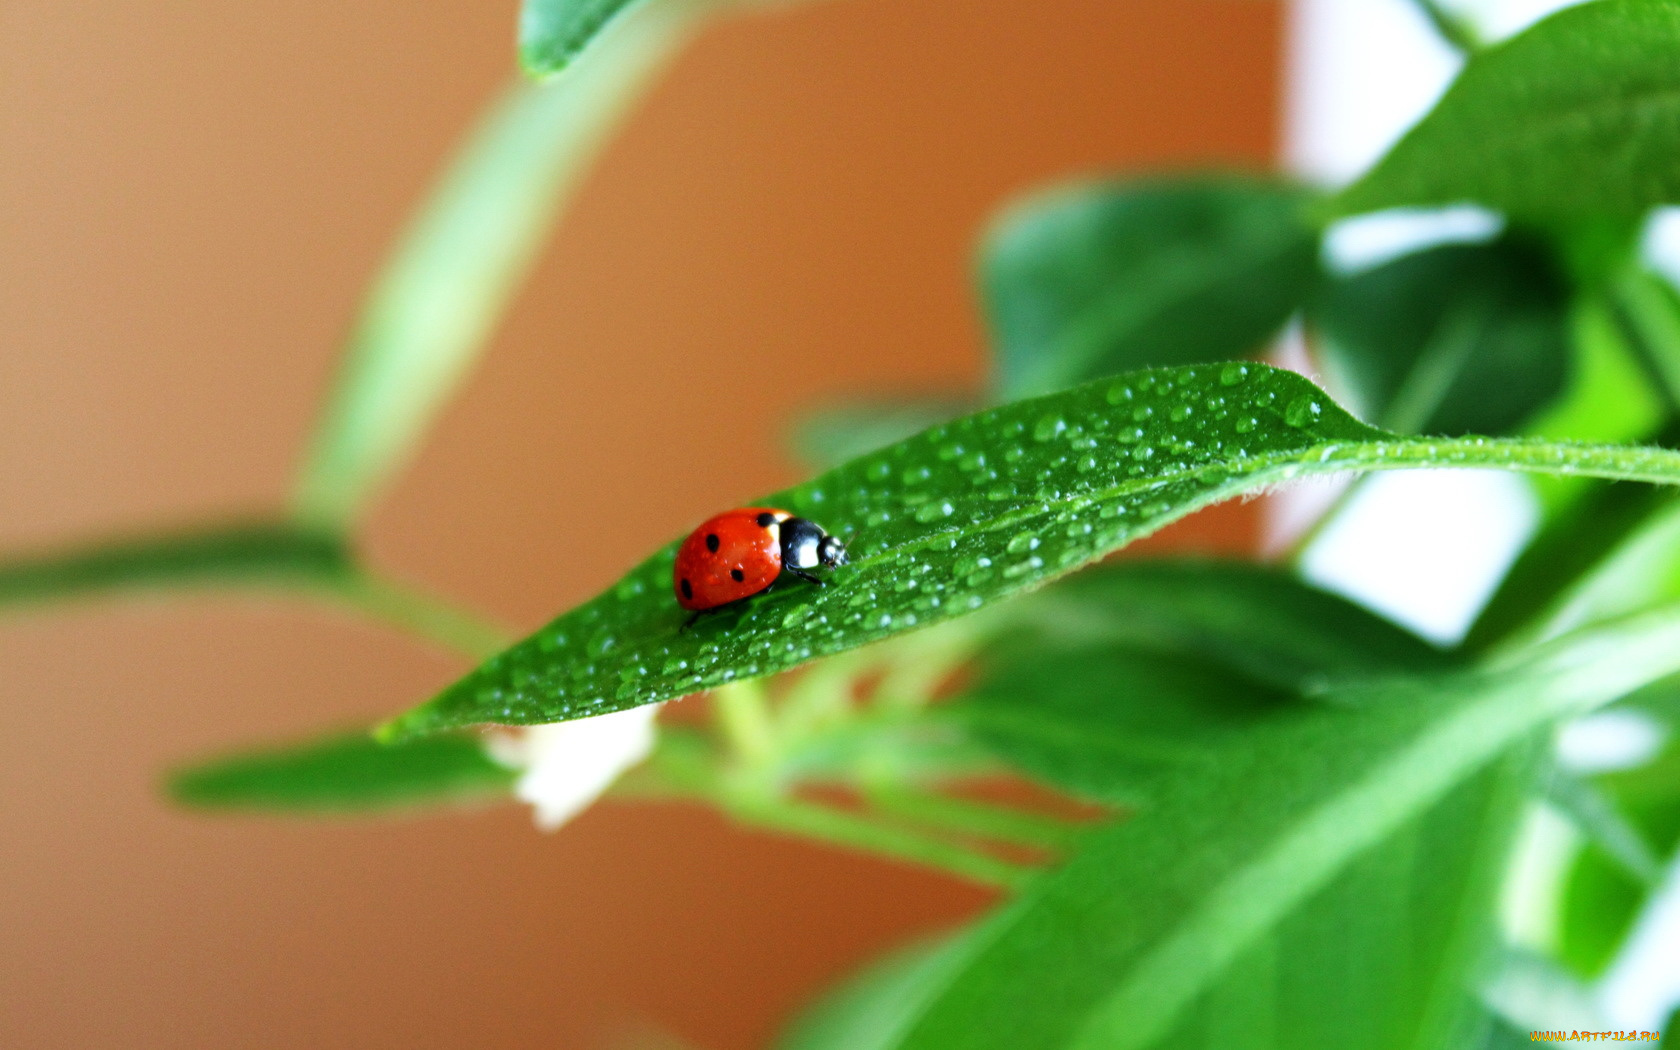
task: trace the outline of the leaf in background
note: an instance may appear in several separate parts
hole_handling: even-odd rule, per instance
[[[1464,646],[1475,652],[1514,639],[1536,641],[1585,625],[1680,598],[1680,503],[1667,491],[1612,484],[1595,489],[1549,523],[1516,560],[1466,636]]]
[[[1331,202],[1339,215],[1398,207],[1477,202],[1526,220],[1601,215],[1637,216],[1653,206],[1680,201],[1680,5],[1671,0],[1602,0],[1561,11],[1511,39],[1473,56],[1439,102],[1370,172]]]
[[[1606,842],[1588,840],[1567,875],[1559,931],[1559,956],[1574,970],[1587,977],[1598,977],[1624,944],[1635,923],[1660,890],[1660,880],[1647,871],[1642,879]],[[1605,774],[1591,781],[1603,798],[1630,827],[1650,855],[1671,864],[1680,848],[1680,744],[1671,741],[1665,753],[1652,763],[1632,769]]]
[[[1427,466],[1479,466],[1680,482],[1680,451],[1476,439],[1408,439],[1359,424],[1303,377],[1264,365],[1232,363],[1141,372],[989,410],[945,424],[757,502],[811,518],[847,540],[853,560],[821,587],[786,583],[680,631],[685,615],[670,595],[676,540],[662,548],[603,594],[563,616],[381,731],[395,737],[485,722],[532,724],[588,716],[688,694],[738,679],[761,676],[960,615],[1065,574],[1207,504],[1295,478],[1320,473]]]
[[[1087,572],[1020,604],[1033,610],[1011,621],[1008,634],[981,652],[978,679],[961,697],[939,709],[1015,765],[1060,788],[1098,799],[1136,804],[1148,799],[1150,787],[1169,767],[1206,760],[1235,735],[1262,723],[1302,696],[1363,680],[1443,670],[1451,664],[1449,655],[1360,607],[1279,571],[1238,563],[1141,562]]]
[[[364,730],[290,746],[247,752],[188,767],[170,776],[168,788],[175,801],[193,808],[308,813],[386,810],[430,803],[476,801],[510,796],[516,772],[490,759],[479,739],[456,735],[442,735],[389,746],[376,743]]]
[[[1342,705],[1290,708],[1169,778],[1138,815],[1093,837],[1085,850],[976,930],[973,956],[898,1044],[904,1050],[1131,1050],[1146,1048],[1458,1048],[1458,1015],[1472,1015],[1467,988],[1486,940],[1495,884],[1528,781],[1529,758],[1547,727],[1680,669],[1680,609],[1671,609],[1526,653],[1523,659],[1466,673],[1385,682],[1352,689]]]
[[[148,590],[187,585],[248,585],[254,583],[297,586],[342,581],[350,570],[348,554],[341,541],[332,536],[283,524],[257,523],[217,527],[104,542],[0,562],[0,607],[99,593]]]
[[[1310,314],[1323,335],[1319,349],[1326,369],[1350,395],[1350,408],[1373,424],[1404,433],[1511,433],[1566,389],[1571,349],[1566,290],[1558,273],[1537,246],[1509,237],[1489,244],[1441,246],[1405,256],[1370,270],[1327,283]]]
[[[653,0],[625,21],[606,43],[566,78],[551,85],[516,87],[491,108],[441,179],[394,250],[355,322],[331,399],[317,426],[293,501],[302,520],[341,530],[398,471],[468,370],[533,263],[561,209],[624,112],[686,38],[699,10],[681,0]]]
[[[792,428],[789,443],[799,460],[813,469],[822,470],[903,440],[933,425],[974,411],[973,402],[928,398],[919,400],[882,401],[835,405],[808,414]]]
[[[1284,570],[1241,561],[1137,560],[1098,568],[1073,577],[1031,599],[1030,610],[1010,625],[1019,649],[1069,643],[1120,645],[1143,651],[1184,655],[1283,691],[1310,694],[1380,675],[1445,669],[1454,657],[1408,631],[1338,595],[1320,589]],[[1006,638],[1003,653],[1016,648]]]
[[[1153,787],[1170,770],[1207,761],[1224,744],[1261,724],[1294,699],[1289,694],[1184,655],[1169,656],[1110,646],[1067,646],[1017,653],[1013,659],[989,660],[981,681],[954,703],[938,709],[939,716],[955,720],[1001,758],[1042,782],[1090,800],[1135,805],[1146,803]]]
[[[1260,350],[1308,294],[1316,277],[1317,230],[1305,218],[1308,196],[1299,188],[1255,179],[1205,178],[1182,181],[1075,185],[1030,198],[1005,211],[983,244],[979,275],[996,346],[995,386],[1003,399],[1040,394],[1098,377],[1150,366],[1189,364],[1244,357]]]
[[[925,1006],[928,999],[964,960],[968,941],[960,934],[919,943],[889,954],[819,1000],[793,1024],[776,1044],[778,1050],[885,1050],[898,1044],[906,1024]]]

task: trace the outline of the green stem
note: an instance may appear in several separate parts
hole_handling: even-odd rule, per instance
[[[736,794],[722,798],[724,810],[744,824],[782,831],[936,868],[978,884],[1007,889],[1018,889],[1032,876],[1032,869],[988,856],[968,848],[825,805],[787,798],[760,794]]]
[[[897,786],[882,786],[868,790],[867,797],[874,808],[884,813],[905,819],[933,830],[1051,851],[1067,851],[1079,842],[1083,833],[1079,827],[1053,817]]]
[[[324,593],[357,612],[409,634],[431,641],[475,659],[485,659],[510,647],[515,640],[508,632],[444,601],[388,578],[365,572],[357,572],[325,588]]]
[[[762,767],[774,757],[776,738],[767,696],[762,681],[748,680],[721,686],[711,692],[720,732],[736,757],[747,767]]]
[[[1004,861],[966,847],[884,822],[874,816],[793,798],[759,781],[731,775],[695,734],[668,730],[661,733],[658,747],[650,760],[614,785],[613,793],[626,798],[693,801],[713,805],[743,825],[782,832],[923,865],[985,886],[1015,888],[1033,875],[1033,869]]]
[[[1429,22],[1441,39],[1461,54],[1468,57],[1482,50],[1485,45],[1473,25],[1465,18],[1448,10],[1437,0],[1413,0],[1414,5]]]

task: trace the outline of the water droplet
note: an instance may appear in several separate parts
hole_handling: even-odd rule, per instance
[[[616,645],[617,641],[616,637],[608,631],[602,631],[591,637],[586,648],[590,656],[598,658],[602,656]]]
[[[1236,421],[1235,428],[1238,433],[1249,433],[1255,430],[1258,425],[1258,420],[1251,416],[1245,416]]]
[[[1150,459],[1154,455],[1155,451],[1153,447],[1148,445],[1140,445],[1133,449],[1131,455],[1134,460],[1142,461]]]
[[[915,485],[931,477],[931,470],[926,466],[919,465],[907,468],[902,472],[901,477],[902,482],[907,485]]]
[[[1040,545],[1040,540],[1036,535],[1030,532],[1022,532],[1011,538],[1006,545],[1007,551],[1012,554],[1019,554],[1034,550]]]
[[[1008,567],[1004,571],[1004,577],[1013,579],[1036,571],[1044,567],[1044,560],[1035,555],[1029,558]]]
[[[1121,430],[1117,435],[1117,439],[1123,443],[1133,443],[1142,439],[1145,433],[1143,429],[1139,427],[1129,427]]]
[[[1153,408],[1147,405],[1143,405],[1134,409],[1132,413],[1132,419],[1136,422],[1142,422],[1153,416]]]
[[[1082,472],[1088,472],[1097,468],[1099,464],[1099,460],[1095,455],[1087,454],[1080,459],[1077,465],[1077,469]]]
[[[1110,405],[1118,405],[1132,400],[1135,395],[1133,389],[1125,383],[1115,383],[1109,387],[1106,393],[1106,399]]]
[[[1049,414],[1039,419],[1033,430],[1033,437],[1035,441],[1044,442],[1054,439],[1068,428],[1064,419],[1060,414]]]
[[[914,516],[917,521],[923,523],[929,523],[954,514],[954,506],[948,500],[935,503],[929,503],[918,509]]]
[[[1220,381],[1225,386],[1235,386],[1244,382],[1248,375],[1249,370],[1247,366],[1239,362],[1232,362],[1225,365],[1220,374]]]
[[[1171,410],[1170,415],[1171,420],[1175,422],[1182,422],[1186,420],[1191,416],[1193,411],[1190,405],[1185,404],[1181,404],[1176,406]]]
[[[1313,398],[1304,395],[1291,401],[1285,410],[1285,420],[1288,425],[1299,428],[1308,427],[1317,421],[1322,412],[1322,405]]]
[[[959,574],[966,574],[991,566],[992,562],[989,557],[982,555],[968,555],[958,560],[955,566],[955,571]]]
[[[1013,463],[1020,460],[1026,455],[1026,451],[1024,447],[1017,445],[1009,447],[1004,454],[1005,461]]]

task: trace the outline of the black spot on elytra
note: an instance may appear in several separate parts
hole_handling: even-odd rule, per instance
[[[730,574],[731,578],[737,582],[741,582],[744,581],[744,572],[738,568],[731,570]]]
[[[708,550],[715,553],[719,550],[720,544],[720,540],[717,534],[711,533],[706,536],[706,545]]]
[[[775,515],[769,512],[762,512],[756,517],[757,526],[766,528],[775,522]]]
[[[682,595],[686,599],[692,599],[693,595],[693,589],[689,580],[685,578],[680,581],[680,587]]]

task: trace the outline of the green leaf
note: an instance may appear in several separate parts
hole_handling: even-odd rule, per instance
[[[1467,648],[1478,651],[1500,642],[1512,644],[1552,637],[1567,630],[1664,603],[1680,596],[1680,504],[1670,492],[1610,484],[1589,494],[1550,522],[1520,555],[1464,640]]]
[[[1403,433],[1511,433],[1565,390],[1571,349],[1565,290],[1560,274],[1536,245],[1510,237],[1490,244],[1442,246],[1402,257],[1374,269],[1331,282],[1315,303],[1311,315],[1325,337],[1320,346],[1326,369],[1351,396],[1351,409],[1374,424]]]
[[[1254,179],[1204,178],[1194,180],[1074,185],[1030,198],[1005,212],[982,245],[981,282],[995,342],[996,387],[1004,398],[1043,393],[1100,376],[1152,366],[1200,363],[1246,356],[1256,352],[1304,300],[1316,276],[1317,230],[1305,219],[1308,196],[1298,188]]]
[[[896,951],[868,968],[819,1001],[793,1024],[776,1045],[779,1050],[885,1050],[898,1044],[905,1026],[926,1004],[927,999],[965,958],[968,941],[958,934],[922,942]]]
[[[486,113],[395,248],[353,326],[338,379],[298,481],[294,503],[306,521],[340,529],[359,513],[405,462],[431,422],[461,382],[535,260],[565,202],[624,113],[688,35],[699,11],[681,0],[657,0],[626,20],[606,45],[563,80],[550,85],[514,87]]]
[[[1627,847],[1589,833],[1588,840],[1567,875],[1559,926],[1559,956],[1583,976],[1595,977],[1601,974],[1627,939],[1639,917],[1660,891],[1660,870],[1638,870],[1643,864],[1628,864]],[[1590,782],[1597,794],[1632,834],[1638,837],[1634,847],[1668,864],[1680,853],[1680,746],[1671,743],[1665,753],[1651,764],[1603,775]],[[1672,696],[1677,692],[1671,685],[1667,691]]]
[[[1137,563],[1086,573],[1021,604],[1053,607],[1054,614],[1023,615],[1004,639],[981,652],[978,680],[962,697],[941,709],[1010,762],[1062,789],[1093,798],[1135,804],[1147,800],[1151,787],[1172,765],[1200,761],[1212,749],[1265,722],[1292,701],[1360,680],[1445,669],[1451,657],[1362,608],[1283,573],[1245,564]]]
[[[1451,1048],[1485,940],[1495,883],[1528,781],[1529,758],[1547,727],[1680,669],[1680,609],[1671,608],[1527,653],[1523,659],[1456,674],[1383,682],[1351,689],[1341,704],[1292,707],[1177,771],[1135,817],[1095,836],[1078,858],[1043,879],[977,931],[972,960],[933,1001],[899,1046],[907,1050],[1139,1050],[1146,1047]]]
[[[335,536],[283,524],[257,523],[225,526],[108,541],[0,562],[0,608],[91,594],[162,589],[171,587],[266,584],[288,586],[337,583],[347,577],[350,569],[348,551]]]
[[[662,548],[602,595],[564,615],[382,731],[397,737],[484,722],[529,724],[565,720],[649,703],[776,671],[965,614],[1065,574],[1205,505],[1295,478],[1320,473],[1428,466],[1493,467],[1658,481],[1680,481],[1680,452],[1495,439],[1417,439],[1388,434],[1357,422],[1303,377],[1263,365],[1232,363],[1141,372],[989,410],[946,424],[759,501],[811,518],[847,540],[854,560],[822,587],[786,582],[760,597],[727,607],[683,633],[684,614],[671,595],[676,540]]]
[[[1455,659],[1419,637],[1342,597],[1320,589],[1282,569],[1242,562],[1190,560],[1140,560],[1091,569],[1038,594],[1008,626],[1012,637],[991,651],[1007,659],[1019,650],[1040,651],[1046,645],[1119,645],[1138,651],[1182,655],[1276,689],[1310,695],[1379,675],[1444,669]]]
[[[1652,206],[1680,201],[1680,5],[1670,0],[1601,0],[1561,11],[1511,39],[1475,55],[1435,107],[1369,173],[1331,202],[1336,212],[1346,214],[1395,207],[1477,202],[1528,220],[1595,215],[1637,216]]]
[[[377,743],[363,730],[283,747],[245,752],[188,767],[170,776],[168,788],[175,801],[194,808],[308,813],[386,810],[430,803],[475,801],[509,796],[516,773],[488,757],[481,741],[467,736],[443,735],[388,746]]]

